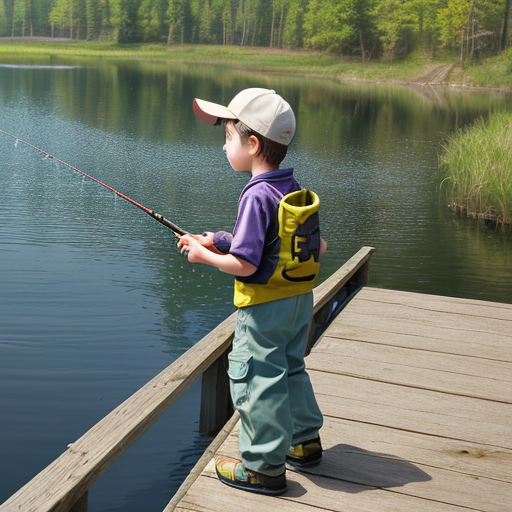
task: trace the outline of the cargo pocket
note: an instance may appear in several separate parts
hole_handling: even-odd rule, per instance
[[[243,405],[249,398],[249,394],[248,375],[252,358],[252,356],[248,354],[243,354],[230,353],[228,357],[229,362],[228,369],[228,375],[230,379],[231,395],[235,409],[237,409]]]

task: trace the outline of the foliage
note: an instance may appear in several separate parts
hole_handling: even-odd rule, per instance
[[[383,56],[395,60],[406,56],[418,50],[434,53],[446,48],[457,53],[464,60],[473,60],[499,53],[512,45],[512,23],[511,0],[194,0],[0,0],[0,36],[26,36],[63,37],[120,42],[166,42],[170,44],[212,44],[290,48],[311,48],[347,56],[357,56],[364,62]]]
[[[8,29],[8,20],[6,15],[4,3],[0,3],[0,33],[7,33]]]
[[[49,17],[51,23],[57,25],[62,28],[70,31],[69,36],[71,40],[73,37],[73,31],[78,22],[78,13],[79,5],[77,0],[56,0],[56,1]]]
[[[512,116],[508,113],[492,114],[487,121],[481,120],[468,129],[459,131],[450,139],[445,152],[440,158],[440,172],[443,179],[443,187],[448,191],[453,208],[473,216],[492,220],[500,223],[512,223]]]

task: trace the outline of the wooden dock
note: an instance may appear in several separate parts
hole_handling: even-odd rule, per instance
[[[200,431],[219,433],[163,512],[286,511],[301,512],[328,511],[351,512],[461,512],[465,511],[512,512],[512,305],[367,288],[372,247],[363,247],[314,291],[314,316],[308,340],[313,348],[306,361],[325,421],[321,434],[325,452],[321,465],[305,473],[288,471],[288,493],[274,499],[229,488],[217,481],[212,463],[215,453],[237,457],[237,415],[231,416],[226,365],[237,317],[233,314],[71,444],[68,449],[1,505],[0,512],[87,512],[89,487],[181,397],[198,378],[202,381]]]
[[[213,512],[274,510],[300,512],[323,510],[345,512],[460,512],[467,511],[510,512],[512,508],[512,305],[434,296],[364,287],[340,313],[307,358],[307,365],[326,422],[321,434],[325,451],[322,464],[304,473],[287,470],[288,492],[277,499],[232,489],[220,483],[214,475],[212,455],[215,450],[224,455],[237,456],[237,425],[221,445],[221,435],[210,451],[204,456],[184,486],[165,510]]]

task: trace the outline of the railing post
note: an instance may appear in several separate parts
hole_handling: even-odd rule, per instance
[[[357,271],[354,275],[350,282],[352,284],[358,286],[364,286],[368,285],[369,281],[370,273],[370,260],[367,260]]]
[[[233,414],[233,410],[230,396],[229,379],[227,372],[228,358],[229,348],[204,372],[202,378],[201,401],[199,429],[201,434],[205,434],[218,433]]]
[[[69,512],[87,512],[88,508],[88,490],[84,492],[84,493],[75,503],[69,510]]]
[[[316,342],[322,334],[327,326],[351,298],[362,286],[366,286],[369,282],[370,264],[370,258],[375,249],[372,247],[364,247],[340,268],[337,272],[321,285],[315,289],[319,295],[319,300],[315,299],[315,303],[314,314],[309,329],[307,346],[304,354],[307,356]],[[328,282],[333,280],[336,282],[333,286]],[[329,291],[326,293],[326,286]]]

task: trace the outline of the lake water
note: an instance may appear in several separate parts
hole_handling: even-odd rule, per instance
[[[512,110],[511,94],[448,89],[417,89],[234,72],[220,67],[174,65],[162,62],[55,62],[51,64],[73,64],[81,67],[0,67],[0,128],[55,155],[153,209],[189,231],[231,229],[236,216],[237,198],[249,176],[231,170],[222,150],[223,130],[200,124],[192,115],[192,98],[197,97],[226,104],[241,89],[254,86],[274,88],[289,100],[297,115],[298,129],[284,165],[295,167],[300,182],[320,194],[322,232],[329,245],[320,276],[324,280],[364,244],[378,248],[371,262],[371,286],[512,303],[512,233],[453,215],[438,192],[437,157],[449,133],[492,111]],[[179,253],[172,233],[138,209],[97,184],[27,146],[0,133],[0,503],[62,453],[76,439],[233,312],[231,278],[212,269],[189,264]],[[89,511],[161,511],[210,440],[198,434],[199,387],[198,383],[91,488]]]

